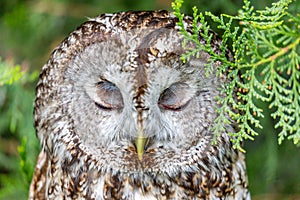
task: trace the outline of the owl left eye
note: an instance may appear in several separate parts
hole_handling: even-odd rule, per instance
[[[160,96],[158,102],[159,107],[162,108],[170,110],[179,110],[183,108],[183,107],[187,105],[190,99],[187,93],[189,90],[189,86],[185,83],[178,82],[171,85],[171,86],[163,91]]]
[[[118,109],[123,108],[123,100],[122,95],[118,87],[114,84],[110,82],[101,82],[103,81],[96,83],[96,87],[97,99],[95,99],[95,104],[99,107],[103,109]]]

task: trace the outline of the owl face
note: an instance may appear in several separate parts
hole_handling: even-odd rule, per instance
[[[141,161],[146,156],[155,163],[155,158],[168,154],[179,155],[192,146],[196,146],[201,138],[206,140],[212,136],[209,131],[215,117],[214,106],[214,97],[217,93],[217,81],[214,76],[206,77],[204,70],[208,55],[204,53],[200,54],[200,58],[195,58],[186,63],[181,62],[180,55],[183,51],[181,45],[183,39],[178,30],[170,29],[163,27],[145,28],[107,33],[102,41],[89,45],[81,52],[76,55],[73,60],[66,64],[66,69],[62,75],[63,83],[61,95],[62,109],[71,114],[71,118],[74,125],[74,131],[78,136],[83,146],[96,157],[102,158],[104,153],[108,156],[110,151],[115,154],[113,162],[124,163],[124,158],[136,159],[138,153]]]
[[[98,160],[108,159],[114,168],[122,168],[126,160],[139,158],[140,162],[145,162],[144,158],[154,166],[159,163],[162,156],[168,155],[168,159],[174,162],[174,157],[182,156],[183,152],[188,155],[187,150],[196,147],[204,141],[208,144],[212,136],[209,130],[215,117],[214,104],[214,96],[218,94],[219,82],[214,75],[206,77],[204,70],[209,55],[201,51],[198,58],[194,58],[185,64],[180,60],[180,56],[183,52],[182,44],[183,38],[177,29],[170,25],[175,23],[174,19],[167,19],[170,21],[136,27],[122,28],[115,24],[109,29],[103,30],[99,28],[86,39],[83,34],[81,41],[75,40],[78,35],[74,34],[67,38],[68,42],[78,47],[73,49],[69,43],[69,55],[62,56],[64,52],[55,51],[53,56],[61,56],[60,66],[62,72],[54,77],[58,82],[56,86],[52,86],[50,99],[58,106],[55,111],[68,119],[64,127],[71,127],[81,148]],[[45,140],[47,145],[52,148],[56,146],[57,137],[49,135]],[[49,124],[56,128],[63,122],[55,120],[57,115],[49,117],[54,120]],[[55,62],[52,68],[45,70],[49,75],[55,68]],[[46,115],[51,110],[52,116],[52,109],[45,109],[42,115]],[[39,135],[42,141],[46,134],[40,131]],[[108,27],[106,17],[97,23],[105,22]],[[65,139],[66,144],[72,139]],[[137,166],[133,166],[135,170],[139,170]],[[39,105],[38,99],[35,105]],[[67,61],[63,60],[69,56]]]

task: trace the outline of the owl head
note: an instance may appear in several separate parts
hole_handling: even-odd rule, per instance
[[[224,81],[212,74],[206,77],[205,70],[209,56],[206,52],[199,52],[197,56],[184,63],[180,58],[184,50],[182,43],[184,38],[180,33],[180,29],[176,24],[178,19],[166,11],[158,12],[127,12],[115,14],[106,14],[89,20],[68,36],[54,51],[49,61],[43,68],[37,88],[37,95],[35,103],[35,123],[38,136],[45,150],[50,156],[54,155],[70,162],[77,158],[87,157],[103,170],[128,171],[132,172],[141,170],[160,171],[169,171],[176,168],[191,167],[195,161],[193,157],[195,153],[204,155],[211,144],[212,134],[211,130],[216,116],[215,108],[216,104],[215,97]],[[191,31],[191,19],[186,17],[184,21],[187,30]],[[218,62],[212,67],[217,68]],[[199,37],[200,42],[206,42]],[[190,42],[187,46],[194,46]],[[215,49],[219,48],[216,42]]]

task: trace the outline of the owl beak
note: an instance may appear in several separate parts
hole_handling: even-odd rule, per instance
[[[146,136],[145,138],[143,132],[144,131],[140,130],[138,132],[138,136],[136,140],[135,139],[135,143],[136,147],[139,160],[142,160],[144,152],[145,147],[147,140]]]

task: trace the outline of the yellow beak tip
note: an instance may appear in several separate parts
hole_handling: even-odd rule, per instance
[[[139,159],[141,160],[143,158],[144,150],[145,146],[146,138],[142,137],[138,137],[135,142],[136,144],[137,154]]]

